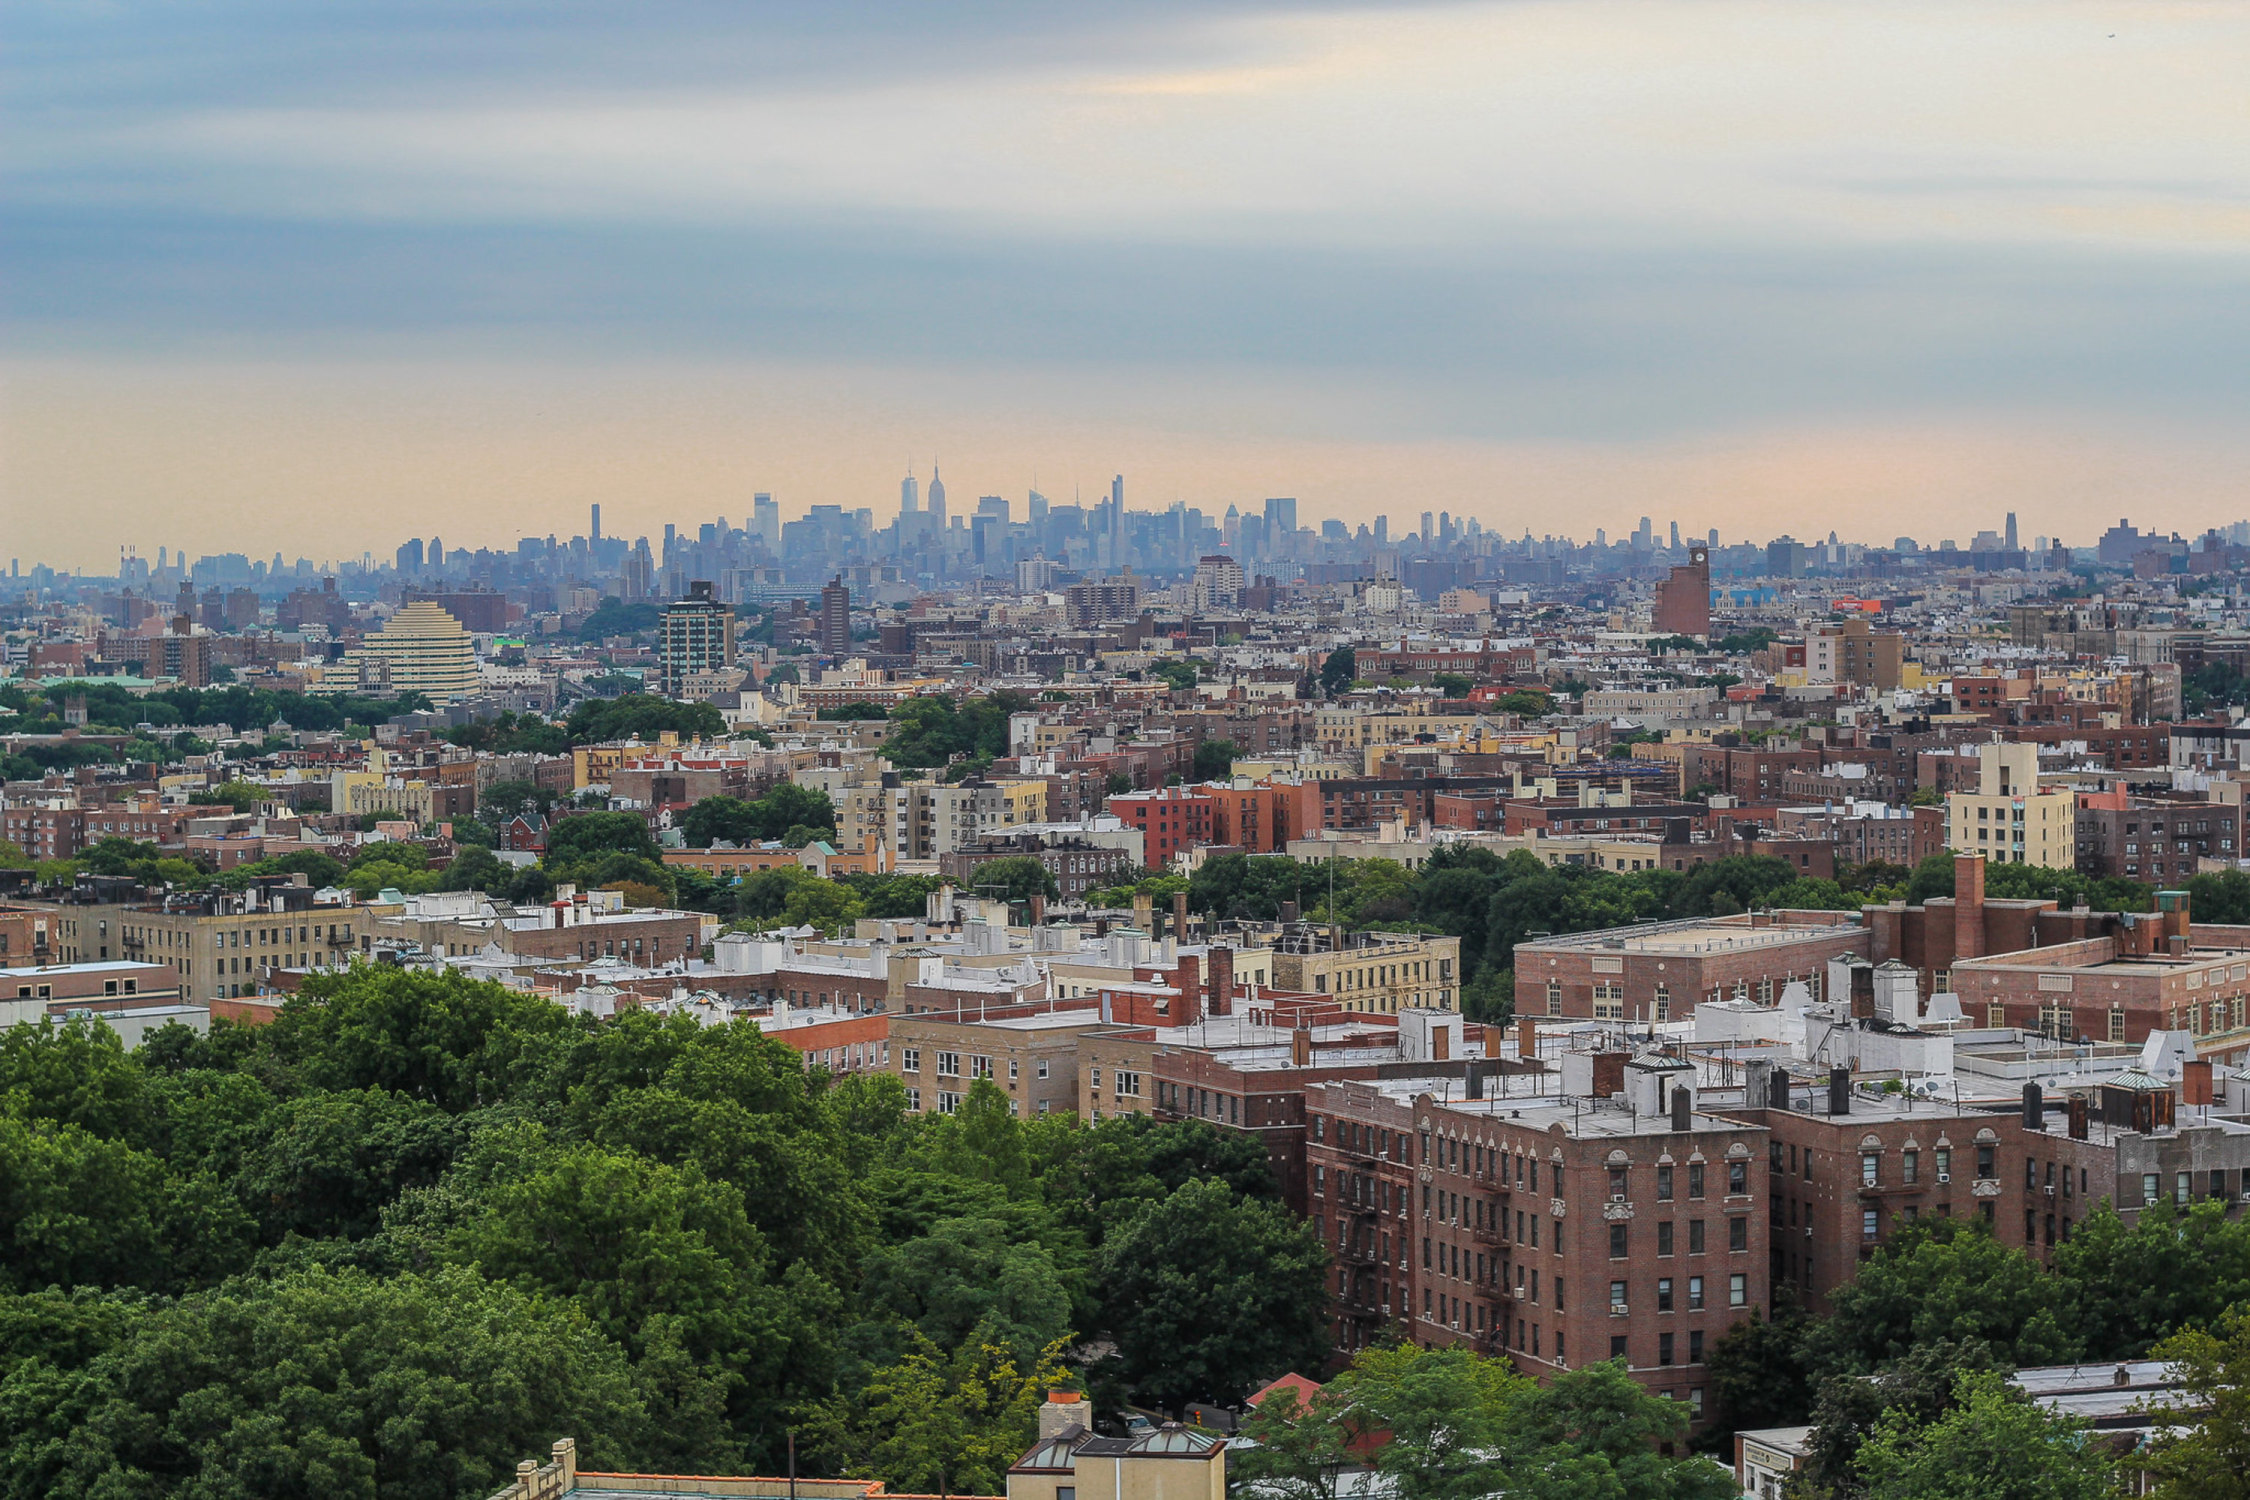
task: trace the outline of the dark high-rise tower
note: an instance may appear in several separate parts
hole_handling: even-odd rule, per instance
[[[819,649],[822,654],[831,658],[841,658],[849,652],[851,640],[850,631],[850,595],[849,590],[839,575],[820,590]]]

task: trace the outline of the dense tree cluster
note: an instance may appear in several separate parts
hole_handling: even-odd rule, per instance
[[[702,849],[721,839],[738,845],[777,840],[798,848],[816,838],[827,839],[834,837],[837,815],[826,791],[806,789],[793,783],[781,783],[759,798],[748,800],[727,796],[707,797],[690,808],[682,826],[685,843]]]
[[[998,1490],[1000,1470],[1030,1444],[1037,1400],[1066,1367],[1102,1399],[1231,1400],[1324,1352],[1322,1252],[1279,1201],[1259,1143],[1204,1126],[1014,1118],[1001,1091],[982,1081],[954,1115],[912,1115],[891,1076],[832,1078],[746,1023],[715,1027],[633,1013],[597,1023],[504,987],[366,968],[312,982],[268,1028],[165,1031],[132,1055],[98,1024],[21,1026],[0,1037],[0,1495],[245,1496],[316,1491],[443,1499],[488,1491],[559,1434],[578,1438],[587,1466],[680,1472],[777,1472],[791,1428],[806,1468],[883,1476],[899,1489]]]
[[[1673,1455],[1689,1424],[1685,1407],[1647,1392],[1614,1360],[1571,1371],[1542,1386],[1464,1348],[1424,1349],[1409,1344],[1369,1349],[1305,1403],[1287,1388],[1274,1393],[1251,1415],[1245,1431],[1257,1446],[1232,1456],[1245,1490],[1281,1500],[1336,1500],[1339,1475],[1369,1449],[1376,1476],[1371,1492],[1408,1500],[1572,1500],[1584,1496],[1630,1497],[1634,1500],[1722,1500],[1740,1493],[1729,1470],[1705,1458]]]
[[[565,724],[571,745],[607,743],[636,737],[652,743],[663,733],[673,733],[682,738],[720,738],[728,732],[724,716],[711,703],[687,703],[637,692],[620,696],[584,699],[573,706]]]
[[[1029,697],[1009,690],[958,702],[952,697],[936,695],[907,698],[890,710],[891,735],[883,744],[883,754],[895,765],[907,768],[945,767],[960,755],[989,765],[992,759],[1009,754],[1008,727],[1010,716],[1032,706]]]
[[[1723,1427],[1737,1428],[1813,1423],[1819,1428],[1810,1480],[1812,1495],[2094,1495],[2107,1469],[2080,1470],[2070,1456],[2083,1446],[2083,1429],[2041,1417],[1997,1379],[2022,1366],[2192,1355],[2215,1387],[2250,1373],[2250,1327],[2232,1311],[2250,1302],[2250,1220],[2228,1219],[2224,1202],[2206,1200],[2183,1208],[2161,1202],[2128,1224],[2104,1203],[2087,1216],[2046,1265],[1995,1240],[1981,1219],[1927,1219],[1895,1225],[1889,1238],[1831,1298],[1831,1315],[1817,1319],[1788,1308],[1776,1320],[1744,1323],[1713,1347],[1710,1367]],[[2192,1444],[2175,1452],[2173,1467],[2184,1472],[2204,1450]],[[1930,1474],[1956,1470],[1964,1481],[1930,1489]],[[2001,1482],[2010,1462],[2040,1485]]]

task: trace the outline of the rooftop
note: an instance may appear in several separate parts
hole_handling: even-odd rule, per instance
[[[1686,919],[1583,933],[1533,938],[1517,946],[1546,951],[1598,951],[1675,954],[1696,954],[1782,947],[1830,937],[1840,928],[1855,929],[1857,915],[1838,914],[1843,920],[1829,923],[1787,922],[1743,916]]]

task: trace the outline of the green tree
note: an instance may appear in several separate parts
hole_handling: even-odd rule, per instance
[[[1337,1500],[1339,1477],[1358,1461],[1350,1446],[1351,1431],[1325,1387],[1306,1402],[1295,1388],[1285,1386],[1273,1390],[1246,1416],[1239,1433],[1249,1444],[1229,1452],[1229,1480],[1246,1492],[1281,1500]]]
[[[1189,1182],[1163,1199],[1139,1205],[1109,1232],[1095,1261],[1095,1281],[1104,1296],[1104,1323],[1118,1345],[1123,1374],[1134,1388],[1174,1409],[1195,1398],[1235,1403],[1251,1390],[1291,1368],[1316,1366],[1326,1351],[1325,1255],[1308,1226],[1277,1205],[1240,1198],[1218,1181]]]
[[[1229,775],[1234,760],[1239,753],[1233,741],[1224,739],[1200,741],[1196,747],[1193,766],[1193,780],[1204,782],[1223,779]]]
[[[1356,655],[1352,647],[1343,646],[1335,649],[1325,658],[1319,674],[1322,687],[1330,697],[1340,696],[1357,677]]]
[[[308,1271],[269,1282],[246,1280],[166,1306],[153,1306],[110,1328],[104,1346],[68,1370],[43,1361],[10,1377],[16,1408],[0,1432],[9,1492],[24,1495],[174,1494],[241,1500],[276,1494],[352,1493],[425,1500],[491,1493],[509,1477],[517,1460],[568,1432],[587,1468],[630,1468],[641,1455],[646,1418],[623,1353],[591,1329],[575,1306],[533,1298],[460,1269],[379,1279],[358,1271]]]
[[[2115,1493],[2116,1475],[2107,1451],[2084,1422],[2066,1414],[2047,1412],[1992,1371],[1961,1374],[1949,1410],[1932,1422],[1920,1422],[1904,1408],[1886,1413],[1859,1453],[1859,1467],[1868,1500],[2104,1500]],[[2240,1470],[2233,1470],[2225,1494],[2240,1492]]]
[[[2055,1247],[2050,1263],[2053,1274],[2073,1290],[2069,1322],[2087,1357],[2101,1359],[2138,1358],[2153,1343],[2189,1326],[2213,1326],[2230,1307],[2250,1301],[2250,1222],[2229,1218],[2226,1203],[2205,1198],[2183,1208],[2161,1199],[2128,1225],[2105,1201],[2084,1217],[2067,1243]]]
[[[549,829],[544,865],[551,871],[597,860],[606,855],[620,853],[653,861],[660,858],[660,849],[641,815],[628,812],[583,812],[556,821]]]
[[[1053,873],[1039,860],[1030,856],[1013,856],[979,863],[970,879],[973,888],[981,895],[992,895],[1012,903],[1028,903],[1035,895],[1053,899],[1059,896],[1059,885]]]
[[[2206,1328],[2187,1328],[2155,1347],[2153,1357],[2171,1362],[2177,1394],[2172,1401],[2156,1403],[2157,1416],[2177,1412],[2176,1423],[2160,1423],[2149,1452],[2139,1460],[2157,1483],[2151,1493],[2159,1500],[2231,1500],[2244,1492],[2244,1475],[2250,1472],[2250,1313],[2234,1309]]]
[[[1939,1340],[1979,1340],[1991,1346],[2000,1358],[2019,1364],[2057,1363],[2076,1357],[2077,1345],[2063,1324],[2070,1289],[2021,1251],[2001,1245],[1982,1219],[1927,1218],[1894,1226],[1887,1241],[1831,1299],[1832,1316],[1811,1330],[1809,1354],[1816,1367],[1833,1372],[1867,1371]]]

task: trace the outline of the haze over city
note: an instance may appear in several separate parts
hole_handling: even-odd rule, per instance
[[[190,526],[211,549],[341,558],[440,530],[501,546],[605,502],[620,533],[748,504],[880,506],[906,466],[941,457],[968,493],[1089,495],[1122,469],[1139,505],[1225,507],[1294,494],[1310,519],[1449,509],[1503,533],[1628,529],[1646,512],[1738,537],[1968,533],[2008,511],[2081,547],[2122,514],[2191,534],[2244,509],[2244,223],[2250,12],[2226,6],[1576,4],[976,6],[268,7],[19,9],[8,19],[1,490],[12,554],[93,570]]]

